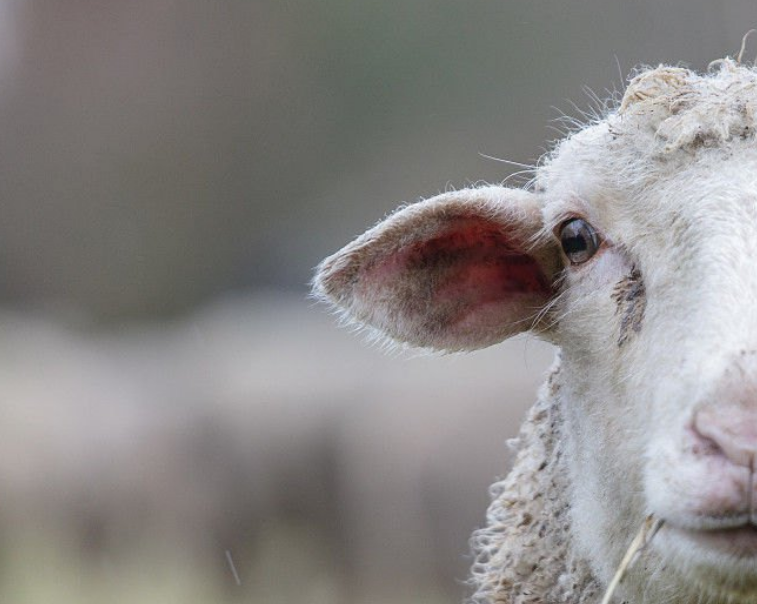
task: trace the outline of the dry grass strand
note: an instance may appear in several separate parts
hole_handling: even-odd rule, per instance
[[[631,543],[606,591],[600,604],[610,604],[613,595],[618,586],[637,559],[639,554],[646,548],[663,524],[663,520],[656,520],[652,514],[645,518],[641,528]]]

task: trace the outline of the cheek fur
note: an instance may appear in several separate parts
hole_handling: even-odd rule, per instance
[[[564,322],[563,347],[569,351],[574,345],[583,350],[590,340],[596,348],[594,352],[604,355],[605,345],[611,342],[614,349],[620,339],[626,340],[632,331],[640,329],[644,305],[643,282],[634,276],[634,266],[623,251],[616,248],[609,248],[585,265],[568,269],[566,273],[564,294],[561,298],[561,313],[572,320]],[[617,325],[616,329],[607,331],[609,325]]]
[[[633,335],[640,333],[646,307],[646,290],[641,272],[634,266],[630,273],[618,282],[613,293],[613,299],[617,306],[616,313],[620,320],[618,347],[622,347]]]

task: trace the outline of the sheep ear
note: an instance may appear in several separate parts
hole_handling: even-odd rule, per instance
[[[314,284],[315,295],[332,303],[350,319],[363,326],[371,327],[392,340],[418,347],[452,351],[476,349],[494,344],[532,327],[536,318],[553,295],[553,280],[559,269],[560,257],[555,244],[538,236],[543,227],[537,195],[525,191],[492,186],[448,193],[402,208],[322,263],[318,268]]]

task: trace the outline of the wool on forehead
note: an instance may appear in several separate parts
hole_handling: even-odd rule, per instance
[[[593,179],[606,190],[645,191],[652,183],[659,189],[662,182],[704,159],[708,161],[723,161],[736,148],[754,147],[755,131],[757,127],[757,69],[727,58],[715,62],[707,73],[701,74],[685,68],[661,65],[655,68],[642,68],[632,77],[619,103],[593,122],[562,140],[543,158],[534,181],[536,191],[547,191],[573,187],[584,190]]]
[[[620,134],[629,134],[641,130],[652,132],[657,144],[654,150],[660,154],[706,147],[718,147],[734,140],[750,139],[754,137],[757,102],[757,70],[753,67],[740,64],[729,58],[715,62],[710,73],[701,74],[682,68],[663,66],[642,71],[630,81],[614,119],[610,119],[610,127]]]

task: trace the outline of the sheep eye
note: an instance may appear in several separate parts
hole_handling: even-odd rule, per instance
[[[559,235],[563,251],[572,264],[580,264],[589,260],[597,251],[600,243],[598,235],[592,226],[584,220],[580,218],[575,218],[564,222],[560,228]]]

